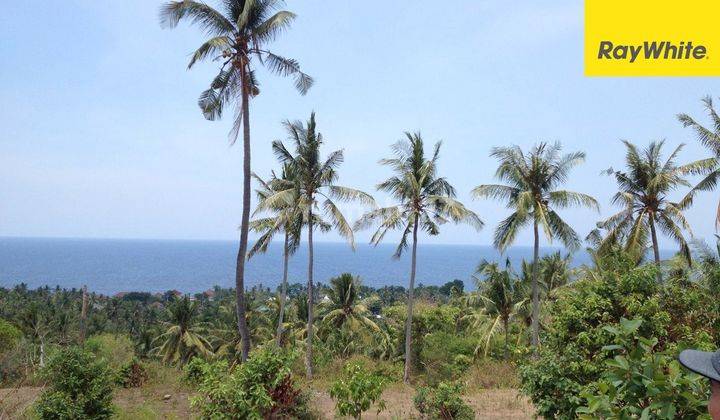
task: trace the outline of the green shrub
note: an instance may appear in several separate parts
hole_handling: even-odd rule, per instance
[[[619,264],[605,271],[595,272],[557,292],[557,300],[549,306],[548,316],[553,321],[541,337],[542,345],[537,358],[528,358],[521,362],[520,371],[523,391],[530,397],[539,415],[548,418],[575,418],[577,409],[586,403],[580,396],[588,384],[598,381],[608,368],[606,361],[611,357],[603,348],[615,339],[607,326],[617,328],[622,317],[645,319],[638,331],[639,336],[658,339],[657,351],[673,355],[684,347],[710,348],[717,337],[718,305],[705,290],[694,284],[687,284],[681,287],[675,282],[660,286],[656,281],[656,268],[651,265],[637,267]]]
[[[17,343],[21,339],[22,335],[21,331],[16,327],[5,320],[0,318],[0,356],[14,349]]]
[[[119,334],[108,334],[95,335],[87,339],[85,343],[86,349],[91,352],[99,358],[105,360],[108,364],[110,368],[117,372],[124,366],[130,363],[135,358],[134,345],[132,341],[128,336]]]
[[[426,375],[426,380],[430,385],[434,385],[442,381],[448,381],[455,380],[466,371],[473,361],[473,355],[477,340],[471,336],[465,335],[461,336],[445,332],[435,332],[427,335],[423,338],[421,343],[422,347],[419,355],[420,363],[424,368]]]
[[[697,375],[684,371],[674,356],[666,353],[655,351],[658,343],[657,339],[638,336],[637,332],[642,322],[641,318],[630,321],[622,318],[618,327],[605,327],[614,337],[614,343],[602,349],[615,357],[606,361],[607,367],[599,380],[588,385],[581,395],[586,404],[576,411],[581,419],[591,420],[597,418],[652,418],[663,419],[686,418],[697,418],[706,414],[709,391],[706,380]]]
[[[111,417],[113,413],[112,396],[113,396],[112,375],[105,361],[97,359],[94,355],[76,347],[72,347],[54,353],[49,359],[47,365],[40,374],[47,382],[47,388],[41,395],[36,407],[37,414],[42,419],[106,419]]]
[[[474,414],[472,409],[461,399],[464,389],[463,384],[457,383],[440,382],[436,387],[419,387],[414,398],[414,404],[423,419],[441,419],[446,420],[453,419],[457,420],[474,419]]]
[[[140,387],[146,383],[149,378],[147,369],[143,363],[135,357],[134,359],[122,366],[117,374],[119,386],[120,385],[126,388],[133,388]]]
[[[183,378],[185,382],[191,385],[197,386],[201,385],[206,378],[212,378],[220,376],[228,372],[228,363],[224,360],[219,360],[211,362],[199,357],[194,357],[183,368],[184,376]]]
[[[385,402],[380,398],[383,391],[385,381],[381,376],[368,372],[361,364],[355,363],[347,365],[344,370],[345,377],[333,383],[329,391],[332,398],[336,400],[336,410],[340,416],[351,416],[356,419],[360,419],[362,412],[367,411],[371,405],[377,402],[378,406],[378,415],[385,407]]]
[[[231,371],[223,369],[220,363],[210,363],[201,368],[201,381],[199,387],[199,396],[192,399],[191,405],[199,410],[202,418],[225,419],[245,418],[250,419],[273,418],[304,418],[308,416],[307,399],[295,385],[291,373],[291,365],[295,356],[272,347],[254,351],[248,360]]]

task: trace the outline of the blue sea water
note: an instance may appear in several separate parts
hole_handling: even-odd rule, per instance
[[[87,283],[89,290],[105,294],[129,291],[159,292],[176,289],[186,293],[197,293],[217,285],[223,287],[233,287],[237,243],[230,241],[112,240],[106,239],[0,238],[0,286],[9,287],[23,282],[32,288],[48,285],[52,287],[78,288]],[[360,275],[363,284],[375,287],[387,285],[407,285],[409,270],[409,254],[399,260],[391,259],[395,248],[392,244],[382,244],[376,247],[359,243],[354,253],[346,243],[316,243],[315,248],[315,280],[326,283],[332,277],[344,272]],[[463,280],[468,288],[473,288],[471,276],[481,259],[498,260],[509,257],[514,264],[532,257],[532,248],[518,246],[511,249],[502,257],[491,246],[449,245],[421,245],[418,249],[417,283],[428,285],[440,285],[455,279]],[[261,285],[274,288],[279,284],[282,274],[282,243],[273,243],[266,254],[256,256],[247,263],[246,286]],[[307,264],[307,249],[302,246],[290,261],[289,282],[306,282]],[[587,263],[590,257],[580,250],[574,256],[573,265]],[[558,249],[542,248],[542,253],[554,252]]]

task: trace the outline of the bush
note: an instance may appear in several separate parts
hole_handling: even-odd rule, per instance
[[[655,418],[662,419],[685,418],[696,418],[706,413],[709,394],[706,381],[698,375],[685,372],[673,355],[655,351],[658,341],[654,338],[646,338],[636,335],[643,320],[637,319],[633,320],[621,319],[619,327],[605,327],[615,338],[614,343],[604,348],[613,358],[606,361],[607,368],[599,380],[588,385],[581,395],[586,404],[577,410],[581,419],[608,418]]]
[[[113,413],[112,397],[113,391],[110,371],[106,363],[87,352],[77,347],[72,347],[54,353],[49,359],[47,365],[40,374],[47,382],[47,388],[41,395],[36,407],[37,414],[42,419],[106,419],[111,417]]]
[[[14,349],[17,343],[21,339],[22,335],[21,331],[16,327],[5,320],[0,318],[0,356]]]
[[[425,336],[422,340],[422,346],[419,357],[421,365],[424,367],[428,384],[434,385],[442,381],[446,381],[455,380],[466,371],[468,367],[472,364],[474,351],[477,341],[471,336],[461,336],[444,332],[435,332]]]
[[[248,360],[231,371],[224,368],[222,362],[210,363],[203,366],[198,362],[200,374],[193,377],[200,377],[199,396],[192,399],[192,406],[199,410],[202,418],[224,419],[245,418],[255,419],[266,418],[308,418],[307,398],[295,387],[290,368],[295,356],[272,347],[254,351]],[[192,371],[198,372],[197,365]]]
[[[134,345],[131,339],[125,335],[115,334],[102,334],[88,338],[85,343],[86,349],[101,359],[104,359],[108,364],[110,368],[117,372],[123,367],[131,362],[135,358]]]
[[[384,379],[380,376],[369,372],[360,364],[353,363],[346,366],[344,371],[345,377],[333,383],[329,391],[332,398],[336,400],[336,410],[340,416],[351,416],[356,419],[360,419],[362,412],[367,411],[373,403],[378,403],[378,415],[385,407],[385,402],[380,398],[384,387]]]
[[[638,328],[638,336],[657,339],[656,351],[674,355],[684,347],[711,348],[718,330],[718,303],[697,285],[687,284],[682,287],[675,283],[660,286],[656,281],[656,268],[651,265],[637,267],[617,263],[611,270],[596,272],[558,292],[557,300],[549,306],[549,317],[553,321],[541,338],[542,345],[537,359],[526,359],[519,368],[523,391],[529,395],[539,415],[548,418],[575,418],[577,409],[586,403],[580,396],[588,384],[598,381],[608,368],[606,361],[612,356],[602,348],[616,339],[608,327],[618,328],[621,318],[641,318],[645,320]]]
[[[473,410],[462,400],[461,396],[464,390],[462,384],[456,383],[440,382],[436,388],[424,387],[419,388],[414,398],[414,404],[423,419],[439,419],[448,420],[452,419],[461,420],[467,419],[472,420],[474,416]]]
[[[146,383],[148,379],[148,372],[144,364],[135,358],[120,368],[117,376],[118,378],[118,384],[126,388],[133,388],[140,387]]]

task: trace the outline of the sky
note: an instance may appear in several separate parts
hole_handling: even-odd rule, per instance
[[[407,131],[420,131],[427,144],[443,140],[439,170],[457,189],[459,199],[480,215],[487,225],[480,233],[464,226],[444,225],[439,236],[421,238],[426,243],[490,245],[494,226],[509,213],[500,203],[473,200],[468,192],[477,185],[492,182],[497,162],[489,156],[491,147],[516,144],[525,149],[540,141],[561,141],[565,151],[586,151],[588,161],[573,171],[566,188],[594,195],[601,204],[601,213],[580,209],[562,210],[561,215],[584,237],[598,220],[618,210],[609,203],[616,186],[612,179],[599,173],[609,167],[622,168],[624,153],[620,138],[644,145],[653,140],[667,139],[667,153],[682,142],[687,144],[679,159],[681,163],[710,156],[675,116],[684,111],[707,123],[700,98],[720,95],[720,82],[714,78],[590,78],[582,76],[583,3],[576,0],[508,2],[468,0],[449,3],[423,0],[321,1],[289,1],[285,7],[299,15],[290,30],[271,46],[273,51],[297,59],[317,83],[305,97],[296,93],[290,80],[259,71],[261,94],[251,102],[252,170],[263,176],[278,166],[269,146],[272,140],[286,138],[280,122],[307,118],[314,109],[327,153],[340,148],[346,152],[339,183],[373,193],[381,206],[393,203],[374,189],[391,172],[377,163]],[[197,97],[218,70],[212,61],[187,71],[188,55],[203,42],[203,34],[185,23],[173,30],[161,29],[158,20],[159,1],[133,0],[118,2],[89,0],[6,3],[0,19],[0,96],[0,236],[186,239],[236,239],[241,211],[242,181],[241,148],[227,144],[231,120],[205,121],[197,106]],[[703,193],[687,215],[696,237],[711,239],[718,192]],[[360,206],[342,207],[352,221],[363,213]],[[518,245],[531,245],[531,228],[518,235]],[[323,234],[319,240],[340,241],[338,234]],[[360,232],[356,240],[366,243],[371,232]],[[671,248],[672,243],[663,238],[660,245]],[[670,198],[680,198],[685,191],[678,191]]]

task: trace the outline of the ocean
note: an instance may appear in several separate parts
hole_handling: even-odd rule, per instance
[[[91,291],[107,294],[129,291],[161,292],[174,289],[187,293],[198,293],[214,286],[233,287],[237,243],[231,241],[141,240],[91,239],[4,238],[0,238],[0,287],[11,287],[22,282],[33,288],[47,285],[52,287],[79,288],[86,283]],[[346,243],[315,243],[315,281],[326,283],[334,276],[346,272],[361,276],[363,284],[374,287],[389,285],[407,286],[410,260],[409,254],[398,260],[391,258],[396,247],[391,244],[382,244],[376,247],[365,244],[358,244],[354,253]],[[507,256],[515,264],[532,257],[532,248],[521,246],[510,248],[503,257],[491,246],[453,245],[420,245],[418,249],[417,284],[440,285],[455,279],[464,280],[467,289],[475,288],[470,278],[481,259],[502,260]],[[282,279],[282,243],[271,244],[267,253],[252,258],[246,266],[246,287],[257,285],[275,288]],[[289,283],[305,283],[307,270],[307,249],[302,246],[291,259],[289,269]],[[583,250],[574,253],[573,266],[589,262],[589,257]],[[542,248],[541,253],[555,252],[557,248]]]

